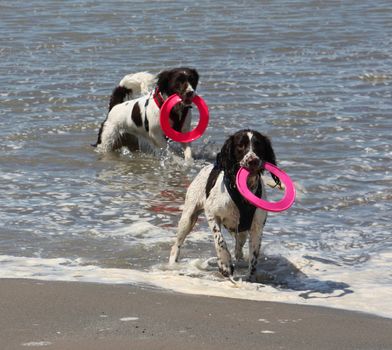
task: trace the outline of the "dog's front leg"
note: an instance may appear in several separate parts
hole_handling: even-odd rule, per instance
[[[254,282],[255,278],[256,268],[257,266],[261,243],[262,234],[259,230],[255,230],[253,227],[250,232],[249,239],[249,280]]]
[[[207,218],[209,226],[213,234],[216,252],[217,252],[218,264],[219,270],[221,274],[225,277],[229,277],[233,275],[234,270],[234,266],[232,263],[231,256],[229,252],[225,241],[223,236],[219,225],[214,218]]]
[[[185,120],[181,130],[182,133],[186,133],[190,131],[191,129],[191,125],[192,113],[191,109],[188,109],[185,116]],[[181,143],[181,145],[183,150],[184,156],[185,161],[192,161],[193,157],[192,156],[191,146],[190,148],[191,143],[189,142],[185,142],[187,143]]]
[[[182,143],[181,145],[183,149],[184,157],[185,161],[191,161],[193,159],[192,155],[191,146],[190,148],[190,143]]]
[[[237,261],[243,260],[243,247],[246,241],[247,235],[247,231],[242,231],[244,232],[239,232],[235,234],[235,257]]]

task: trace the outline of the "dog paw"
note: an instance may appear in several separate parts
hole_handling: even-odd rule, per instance
[[[169,265],[175,265],[177,262],[177,260],[172,256],[170,256],[169,259]]]
[[[242,251],[240,252],[236,252],[235,257],[236,261],[239,262],[244,262],[245,260],[244,261],[244,256],[242,252]]]
[[[229,277],[233,275],[234,271],[234,265],[232,264],[221,264],[219,267],[219,272],[225,277]]]
[[[171,250],[169,260],[169,265],[173,265],[178,262],[179,252],[179,247],[178,247],[175,245],[174,245]]]
[[[256,276],[257,275],[249,275],[246,279],[246,281],[250,283],[254,283],[258,282]]]

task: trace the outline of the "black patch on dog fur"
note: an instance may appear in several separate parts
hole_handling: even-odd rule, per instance
[[[91,144],[91,146],[96,147],[100,144],[101,144],[102,140],[102,136],[103,128],[107,118],[106,118],[104,122],[101,123],[100,128],[98,134],[97,142],[95,144]]]
[[[172,128],[176,131],[180,133],[182,129],[189,111],[191,107],[185,106],[186,107],[181,106],[180,108],[177,108],[177,104],[171,111],[170,115],[170,119],[174,122]]]
[[[149,132],[149,122],[146,114],[145,116],[144,125],[146,132]]]
[[[219,175],[222,170],[218,166],[214,166],[214,167],[211,171],[207,180],[206,187],[205,192],[206,190],[206,198],[208,198],[210,194],[211,189],[215,186],[217,179]]]
[[[224,177],[225,186],[231,198],[236,205],[240,213],[240,218],[237,230],[240,232],[246,231],[250,229],[252,224],[254,215],[256,210],[255,206],[249,202],[240,194],[236,185],[228,176]],[[254,193],[256,197],[261,197],[262,191],[262,187],[259,182],[256,192]]]
[[[149,103],[149,99],[147,99],[145,103],[145,116],[144,123],[145,129],[148,133],[149,129],[149,124],[147,116],[147,107]]]
[[[109,111],[116,105],[122,103],[127,95],[132,94],[132,90],[122,86],[117,86],[113,91],[110,99],[109,106]]]
[[[137,127],[141,127],[143,125],[141,113],[139,104],[140,103],[136,102],[133,107],[131,117],[133,121]]]

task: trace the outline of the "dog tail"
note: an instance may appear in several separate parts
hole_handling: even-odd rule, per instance
[[[109,111],[116,105],[121,103],[132,98],[133,90],[122,86],[117,86],[112,92],[109,103]]]
[[[129,74],[124,76],[117,87],[113,91],[109,103],[109,111],[116,105],[123,102],[139,97],[148,93],[152,90],[155,84],[155,77],[153,74],[146,72],[137,72],[139,73]]]

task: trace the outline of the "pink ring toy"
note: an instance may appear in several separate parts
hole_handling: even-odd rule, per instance
[[[176,131],[170,126],[169,118],[170,112],[174,106],[182,101],[181,97],[177,94],[173,94],[165,101],[161,108],[160,117],[160,121],[161,127],[166,136],[174,141],[186,143],[187,142],[191,142],[197,139],[202,136],[207,127],[209,120],[209,115],[208,108],[206,104],[202,98],[197,95],[195,95],[192,101],[197,107],[199,111],[200,115],[200,119],[198,125],[194,129],[189,132],[183,133]]]
[[[294,185],[290,178],[287,174],[271,163],[265,162],[263,166],[266,170],[273,174],[277,176],[285,186],[285,192],[284,196],[280,201],[276,202],[270,202],[260,198],[256,196],[248,189],[247,184],[247,179],[249,175],[249,170],[243,167],[240,168],[237,174],[236,179],[237,187],[242,196],[255,206],[264,210],[274,212],[278,212],[286,210],[291,207],[295,200],[296,192]]]

